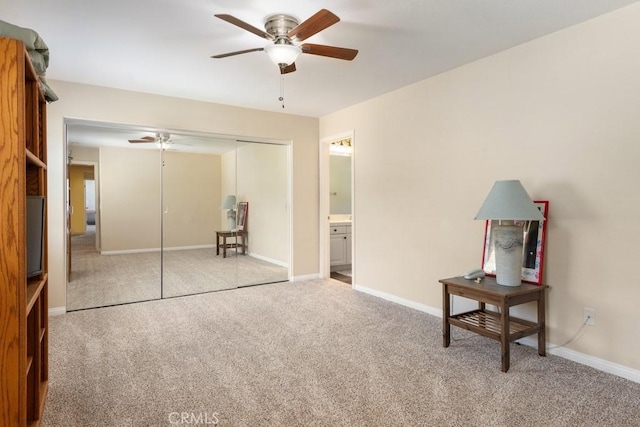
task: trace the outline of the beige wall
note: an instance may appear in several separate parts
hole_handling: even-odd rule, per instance
[[[355,128],[356,246],[356,284],[432,307],[441,308],[441,278],[457,275],[480,265],[484,223],[472,220],[495,180],[520,179],[532,198],[550,201],[545,275],[548,286],[548,338],[551,344],[560,344],[570,339],[583,324],[583,306],[596,308],[597,326],[588,328],[567,348],[640,370],[640,342],[635,340],[640,286],[633,272],[637,263],[640,238],[640,168],[637,163],[640,158],[640,2],[629,7],[470,64],[320,119],[321,138]],[[383,228],[393,229],[409,220],[411,234],[398,246],[399,233],[380,233]],[[532,314],[531,306],[524,308],[524,315]]]
[[[288,164],[287,146],[283,145],[261,144],[246,144],[237,149],[237,201],[248,201],[248,226],[249,248],[251,255],[285,266],[289,266],[289,228],[289,211],[287,186]]]
[[[188,130],[249,137],[291,140],[293,145],[293,249],[295,257],[291,273],[296,276],[314,275],[318,273],[318,188],[317,184],[318,168],[318,119],[187,100],[52,80],[50,83],[61,99],[49,105],[48,114],[48,141],[49,249],[50,307],[61,307],[65,305],[65,269],[64,170],[66,161],[63,140],[63,118],[70,118],[181,130]]]
[[[87,147],[74,145],[71,150],[72,158],[73,161],[92,162],[99,162],[99,151],[97,147]]]
[[[161,185],[160,176],[161,154],[160,150],[145,150],[129,148],[107,147],[100,147],[100,179],[99,183],[100,203],[100,235],[102,252],[152,250],[160,249],[161,239]]]
[[[238,150],[224,154],[222,158],[222,186],[224,195],[235,194],[238,202],[249,202],[248,232],[249,251],[251,255],[284,266],[289,266],[289,213],[287,179],[288,173],[288,145],[241,143]],[[220,226],[227,230],[226,209],[222,214]]]
[[[214,246],[214,232],[220,220],[220,156],[216,155],[142,149],[107,147],[100,147],[100,167],[103,175],[100,182],[101,210],[101,222],[102,252],[159,250],[162,233],[164,233],[163,247],[167,249],[206,246]]]
[[[219,208],[221,203],[221,163],[220,156],[203,154],[185,153],[165,151],[163,155],[164,166],[163,170],[164,234],[164,248],[179,248],[209,245],[215,245],[215,231],[220,221],[221,213]]]

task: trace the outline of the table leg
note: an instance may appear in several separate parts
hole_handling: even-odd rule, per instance
[[[450,301],[448,289],[447,285],[443,283],[443,347],[448,347],[450,344],[450,325],[449,321],[450,313]]]
[[[509,332],[510,328],[509,321],[509,307],[507,303],[503,303],[501,307],[501,339],[502,361],[502,372],[507,372],[510,366],[510,349]]]
[[[540,331],[538,333],[538,352],[540,356],[546,356],[546,336],[545,313],[545,299],[544,290],[545,289],[541,290],[539,298],[537,302],[538,311],[537,316],[540,327]]]
[[[220,243],[219,236],[220,238],[219,233],[216,232],[216,253],[217,257],[219,255]]]
[[[224,236],[223,237],[223,249],[222,247],[223,253],[223,258],[226,258],[226,251],[227,245],[226,241],[227,239],[226,235]]]

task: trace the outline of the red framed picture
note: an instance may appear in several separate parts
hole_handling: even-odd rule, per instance
[[[237,230],[241,231],[245,231],[248,213],[248,202],[239,202],[238,205],[237,226]]]

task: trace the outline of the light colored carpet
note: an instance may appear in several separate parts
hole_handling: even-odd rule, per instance
[[[284,281],[288,280],[288,272],[286,268],[245,255],[236,255],[235,251],[228,251],[227,258],[216,256],[215,248],[173,251],[138,253],[133,254],[101,255],[95,251],[95,227],[88,227],[88,233],[72,237],[72,280],[67,286],[67,302],[66,307],[68,311],[119,304],[207,292],[257,284]]]
[[[506,374],[500,371],[500,343],[454,328],[451,347],[442,348],[441,319],[352,290],[348,285],[332,280],[315,280],[254,287],[70,313],[50,318],[50,388],[43,421],[44,426],[175,426],[176,414],[186,413],[190,420],[217,421],[220,426],[636,426],[640,419],[640,385],[555,356],[538,357],[536,349],[512,344],[511,368]]]

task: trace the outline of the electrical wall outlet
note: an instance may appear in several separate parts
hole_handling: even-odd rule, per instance
[[[594,308],[584,307],[583,316],[583,322],[588,326],[595,326],[596,324],[596,311]]]

